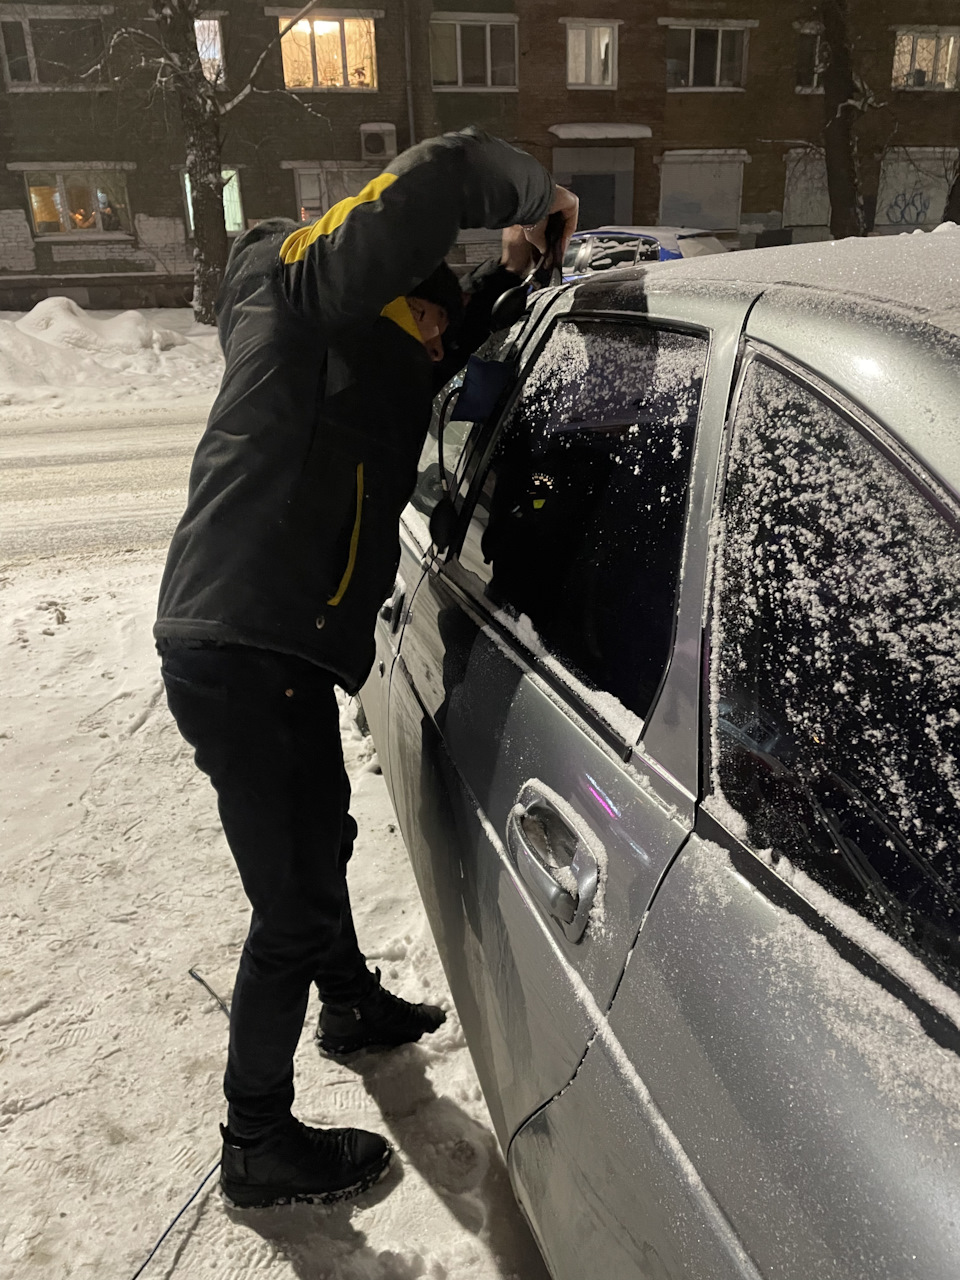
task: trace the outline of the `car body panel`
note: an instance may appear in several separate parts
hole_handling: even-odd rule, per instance
[[[622,1280],[805,1280],[948,1279],[960,1246],[960,1032],[885,953],[791,877],[744,846],[736,814],[697,804],[709,780],[704,682],[709,674],[707,593],[729,414],[746,355],[773,352],[797,376],[886,429],[944,487],[960,494],[959,314],[949,284],[960,275],[960,236],[931,253],[929,236],[878,249],[866,242],[763,251],[591,275],[560,291],[547,306],[577,315],[642,316],[644,323],[694,326],[711,334],[688,498],[682,577],[672,658],[639,742],[620,741],[610,724],[520,643],[510,621],[478,606],[463,574],[405,534],[411,578],[423,569],[397,641],[386,715],[379,722],[401,825],[515,1189],[556,1280],[603,1274]],[[519,873],[507,836],[514,804],[533,779],[560,798],[609,863],[603,912],[579,943],[571,941]]]
[[[837,938],[810,927],[811,911],[757,859],[746,852],[733,857],[718,843],[694,835],[671,870],[644,925],[610,1013],[608,1024],[678,1140],[764,1275],[829,1280],[872,1280],[879,1275],[909,1280],[947,1280],[955,1275],[960,1238],[960,1117],[956,1111],[960,1066],[955,1052],[936,1042],[896,996],[842,954]],[[603,1206],[613,1218],[630,1210],[622,1196],[620,1206]],[[679,1270],[678,1275],[714,1274],[710,1271]]]

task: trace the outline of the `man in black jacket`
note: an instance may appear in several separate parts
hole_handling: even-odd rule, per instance
[[[309,1128],[292,1117],[294,1057],[312,981],[323,1002],[318,1033],[321,1052],[334,1057],[411,1042],[441,1026],[443,1011],[395,998],[368,970],[354,931],[345,872],[356,834],[340,741],[335,685],[355,693],[373,663],[375,612],[393,585],[398,559],[398,518],[413,489],[433,394],[487,335],[492,301],[518,278],[501,263],[477,271],[456,349],[443,339],[461,307],[460,290],[443,260],[463,227],[503,228],[509,265],[526,266],[528,238],[542,247],[543,220],[558,210],[566,219],[564,246],[576,224],[576,202],[532,158],[474,128],[414,146],[364,189],[309,226],[270,220],[237,238],[218,301],[218,327],[227,367],[193,464],[187,507],[170,545],[155,628],[170,709],[217,792],[221,820],[253,911],[232,997],[221,1185],[228,1199],[241,1206],[347,1198],[374,1183],[387,1167],[391,1150],[381,1137],[361,1130]]]

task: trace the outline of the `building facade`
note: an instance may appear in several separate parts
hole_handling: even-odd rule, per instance
[[[582,0],[571,11],[551,0],[458,0],[475,7],[453,10],[436,7],[451,0],[380,0],[380,9],[313,9],[224,0],[222,8],[200,12],[195,29],[204,70],[231,108],[223,118],[224,205],[230,234],[275,214],[308,220],[361,187],[411,141],[474,122],[531,151],[581,197],[581,225],[661,224],[705,227],[742,246],[827,237],[829,214],[822,144],[824,121],[819,5],[813,0]],[[0,308],[22,309],[53,293],[93,306],[181,305],[189,298],[192,251],[191,200],[176,102],[133,58],[118,30],[148,24],[142,4],[16,3],[0,0]],[[856,131],[869,226],[878,233],[936,225],[957,169],[960,141],[960,6],[953,0],[848,0],[850,50],[862,90]],[[485,254],[490,236],[465,232],[453,256],[468,262]]]

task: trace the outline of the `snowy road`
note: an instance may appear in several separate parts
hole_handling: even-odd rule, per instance
[[[119,410],[113,407],[94,414],[86,407],[74,419],[50,415],[0,423],[0,563],[21,563],[41,558],[115,550],[164,547],[181,512],[190,460],[206,419],[207,401],[180,404],[171,410]]]
[[[0,1182],[0,1280],[130,1277],[218,1155],[227,1020],[187,973],[192,965],[228,999],[249,912],[217,821],[214,797],[166,711],[150,632],[165,543],[182,507],[190,457],[206,411],[178,401],[165,410],[38,415],[0,410],[0,875]],[[313,1000],[297,1057],[297,1112],[310,1123],[359,1125],[387,1134],[398,1153],[389,1177],[364,1199],[341,1208],[227,1212],[210,1182],[143,1273],[147,1280],[547,1280],[539,1255],[517,1208],[381,778],[371,767],[372,747],[345,712],[341,727],[360,831],[350,872],[359,934],[370,961],[400,995],[436,1000],[451,1009],[448,1021],[429,1041],[384,1055],[366,1055],[351,1069],[320,1060],[310,1038],[317,1010]]]

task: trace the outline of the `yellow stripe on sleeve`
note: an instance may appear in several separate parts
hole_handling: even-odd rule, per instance
[[[283,242],[280,249],[280,259],[287,265],[303,260],[310,245],[323,236],[328,235],[341,226],[353,209],[360,205],[377,201],[385,190],[396,181],[397,175],[385,171],[367,184],[358,195],[339,202],[317,221],[294,231]]]

